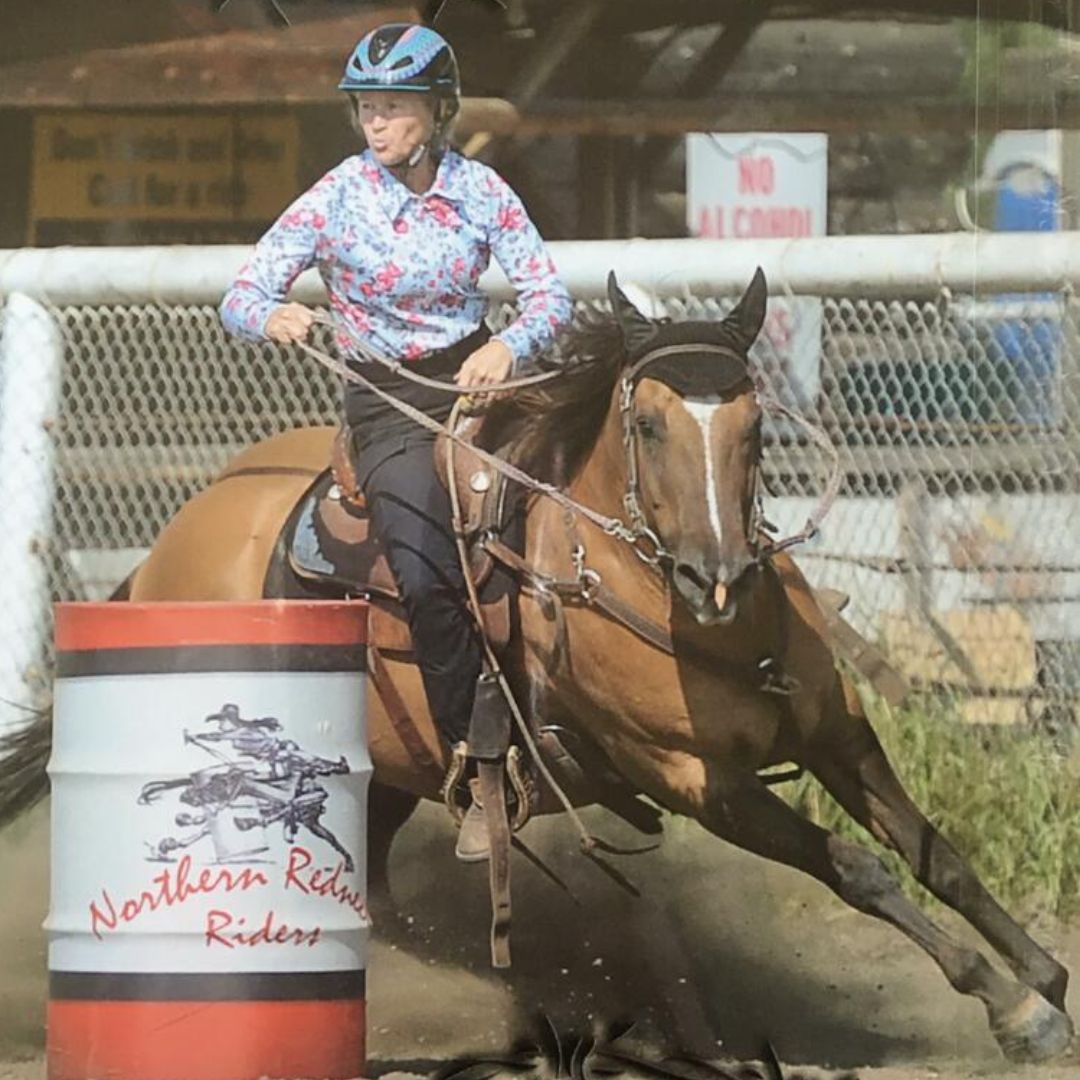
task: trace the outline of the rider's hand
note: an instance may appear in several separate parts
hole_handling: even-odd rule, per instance
[[[492,385],[505,381],[511,375],[513,364],[513,353],[502,341],[493,338],[470,355],[464,362],[454,378],[455,382],[463,388]],[[504,395],[484,394],[478,396],[482,404],[494,400]]]
[[[305,340],[315,322],[316,317],[314,312],[304,305],[294,302],[281,305],[274,309],[267,320],[265,328],[266,336],[277,343],[286,344]]]

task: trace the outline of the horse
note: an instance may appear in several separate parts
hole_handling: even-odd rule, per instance
[[[1064,1007],[1068,972],[997,903],[964,860],[907,795],[875,735],[852,681],[836,668],[821,606],[789,553],[769,548],[758,507],[763,415],[747,355],[764,322],[767,287],[760,269],[735,307],[723,320],[674,322],[648,318],[610,280],[611,317],[597,317],[575,331],[568,351],[576,360],[558,381],[497,400],[480,423],[481,432],[499,431],[511,462],[622,528],[599,528],[540,491],[525,499],[524,583],[518,602],[518,632],[506,653],[506,669],[545,724],[586,737],[626,784],[672,813],[691,817],[722,840],[816,877],[849,905],[896,927],[931,956],[955,991],[980,999],[999,1047],[1013,1061],[1040,1061],[1064,1053],[1074,1030]],[[312,595],[284,566],[280,535],[295,506],[329,461],[331,428],[289,431],[246,450],[173,518],[116,599],[135,601],[235,600]],[[373,765],[370,861],[373,883],[383,872],[392,836],[422,799],[438,799],[444,753],[429,716],[418,673],[408,658],[387,659],[383,679],[412,718],[432,761],[422,768],[396,731],[383,694],[371,694],[368,719]],[[876,854],[805,819],[773,792],[766,770],[786,762],[810,771],[852,817],[903,858],[921,884],[968,922],[1010,967],[1012,977],[939,927],[907,897]],[[0,768],[0,778],[19,775],[24,803],[29,775],[41,787],[49,720],[42,716]],[[578,595],[553,598],[543,581],[582,582]],[[602,589],[610,603],[593,602]]]

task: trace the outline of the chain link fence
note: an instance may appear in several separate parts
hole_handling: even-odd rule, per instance
[[[843,489],[819,536],[795,553],[811,582],[849,594],[848,618],[914,680],[960,691],[968,718],[980,723],[1037,721],[1072,726],[1080,677],[1080,569],[1074,556],[1080,464],[1077,414],[1078,305],[1070,293],[1012,295],[979,301],[943,293],[936,302],[833,297],[776,299],[753,355],[771,392],[823,427],[839,452]],[[246,445],[290,427],[335,421],[339,389],[336,378],[292,351],[227,340],[212,306],[47,307],[62,339],[63,366],[45,460],[8,481],[45,490],[49,498],[48,528],[34,539],[46,567],[48,594],[55,600],[101,598],[126,576],[175,511]],[[768,515],[785,535],[800,528],[823,490],[829,462],[795,430],[778,421],[769,425],[765,463]],[[665,302],[666,313],[675,319],[722,317],[730,298],[688,298]],[[3,349],[12,311],[1,322],[0,415],[12,410],[14,366],[35,363]],[[37,693],[47,693],[48,656],[43,654],[28,675]],[[10,625],[0,632],[0,654],[11,652],[28,629]],[[504,305],[492,317],[504,321],[512,310]]]

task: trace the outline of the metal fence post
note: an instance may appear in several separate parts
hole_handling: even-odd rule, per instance
[[[0,335],[0,575],[0,640],[0,726],[22,721],[21,711],[35,705],[35,683],[44,684],[42,665],[47,655],[50,623],[49,555],[51,544],[55,479],[53,438],[50,430],[58,409],[63,361],[63,345],[60,330],[44,305],[16,291],[7,296]]]

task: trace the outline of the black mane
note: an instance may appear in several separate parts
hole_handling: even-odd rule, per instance
[[[595,444],[604,423],[614,385],[625,359],[622,334],[613,317],[592,312],[579,319],[560,341],[560,350],[568,360],[561,377],[536,388],[525,388],[492,405],[477,441],[488,449],[510,446],[509,461],[539,480],[563,487],[572,479]]]
[[[560,351],[568,360],[562,377],[534,389],[527,388],[493,404],[485,420],[478,441],[487,450],[510,446],[509,460],[537,479],[564,488],[578,472],[601,433],[616,381],[628,359],[622,331],[617,321],[609,314],[591,311],[577,320],[560,342]],[[724,391],[731,388],[731,378],[720,374],[715,356],[704,355],[698,364],[691,358],[658,361],[648,372],[687,396]],[[662,345],[705,343],[722,345],[742,353],[732,332],[720,321],[659,322],[646,350],[637,350],[634,357]]]

